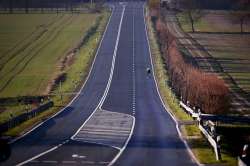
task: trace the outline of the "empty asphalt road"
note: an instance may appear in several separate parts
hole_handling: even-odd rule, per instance
[[[184,144],[179,137],[176,129],[176,125],[174,121],[165,109],[158,94],[157,89],[153,75],[147,76],[146,69],[148,67],[152,68],[149,48],[144,18],[144,3],[140,2],[130,2],[128,3],[116,3],[112,4],[114,8],[98,51],[89,76],[85,84],[78,95],[73,102],[60,113],[54,117],[46,121],[31,132],[11,145],[12,153],[11,157],[5,162],[0,165],[127,165],[158,165],[156,166],[165,165],[195,165],[190,156]]]

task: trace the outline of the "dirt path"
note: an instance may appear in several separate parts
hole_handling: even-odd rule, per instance
[[[165,14],[165,20],[169,29],[171,33],[175,35],[178,40],[178,41],[183,48],[188,51],[189,54],[191,54],[192,58],[198,66],[198,67],[207,72],[215,73],[222,77],[229,87],[231,92],[232,103],[232,107],[231,111],[234,113],[243,114],[250,114],[250,102],[248,98],[247,100],[247,92],[246,92],[240,88],[234,79],[226,72],[225,72],[223,68],[219,62],[200,44],[191,36],[183,31],[180,27],[178,22],[174,13],[170,11],[165,11],[164,16]]]

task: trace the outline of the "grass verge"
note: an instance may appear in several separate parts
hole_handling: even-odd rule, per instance
[[[177,120],[180,121],[192,120],[192,118],[182,110],[179,106],[179,101],[172,92],[170,87],[167,85],[168,79],[168,75],[165,67],[164,60],[162,55],[157,41],[157,37],[152,24],[149,17],[147,17],[147,21],[149,38],[151,50],[154,66],[155,75],[157,80],[157,86],[159,87],[160,93],[165,105],[170,109],[168,109]],[[236,158],[232,157],[231,155],[226,152],[222,150],[222,161],[216,161],[214,152],[212,148],[200,132],[197,125],[181,125],[181,131],[184,138],[188,143],[192,151],[201,164],[218,164],[232,166],[237,164]]]

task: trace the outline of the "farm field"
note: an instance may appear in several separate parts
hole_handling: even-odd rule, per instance
[[[203,12],[201,19],[196,20],[194,23],[195,30],[196,32],[205,33],[232,33],[240,33],[240,23],[237,17],[233,16],[233,14],[227,11],[220,10],[214,11],[216,10],[207,10]],[[180,22],[182,27],[185,32],[191,32],[191,26],[190,22],[186,16],[182,13],[178,13],[180,14],[177,14],[179,22]],[[250,32],[250,20],[246,19],[244,23],[243,28],[244,32]]]
[[[48,93],[50,83],[59,71],[60,65],[60,60],[64,58],[69,50],[77,44],[84,35],[84,34],[94,23],[99,14],[58,14],[60,15],[52,14],[16,14],[10,15],[0,15],[0,93],[0,97],[6,97],[44,95]],[[86,24],[87,21],[90,24]]]
[[[45,118],[53,114],[66,104],[70,99],[72,94],[82,82],[88,73],[88,69],[94,56],[97,46],[106,25],[110,13],[104,11],[100,13],[86,14],[22,14],[0,15],[1,20],[0,27],[0,77],[0,86],[2,89],[0,93],[0,99],[7,98],[14,99],[22,97],[50,95],[55,106],[32,120],[9,132],[13,135],[18,134]],[[15,103],[0,104],[0,123],[7,121],[13,116],[17,116],[36,107],[36,105],[13,102]],[[66,75],[66,80],[63,80],[59,87],[57,79],[62,75]],[[70,94],[62,96],[61,93]],[[6,85],[6,79],[10,80]]]
[[[223,34],[225,35],[216,34],[212,35],[208,34],[209,35],[201,34],[192,34],[193,37],[208,50],[211,55],[216,58],[216,60],[220,63],[224,70],[224,72],[227,72],[235,81],[239,86],[241,88],[248,93],[250,93],[250,55],[249,57],[250,50],[250,35],[246,35],[240,36],[241,35]],[[197,39],[200,38],[202,39]]]
[[[223,73],[218,73],[223,77],[224,74],[230,76],[240,89],[244,91],[244,96],[249,102],[250,98],[250,36],[250,20],[246,20],[246,21],[243,27],[245,33],[241,34],[240,31],[240,24],[229,12],[223,11],[208,11],[203,17],[194,24],[196,32],[191,34],[191,28],[190,24],[185,17],[181,14],[178,15],[178,19],[180,23],[182,28],[185,32],[189,32],[192,37],[217,61],[223,69]],[[235,85],[229,85],[230,88],[235,88]]]

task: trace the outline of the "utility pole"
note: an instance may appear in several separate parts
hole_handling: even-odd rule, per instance
[[[9,0],[9,13],[13,13],[13,0]]]
[[[25,0],[25,13],[28,14],[29,12],[29,0]]]
[[[60,80],[59,85],[59,91],[60,95],[61,103],[63,103],[62,98],[63,100],[62,91],[62,82]]]

